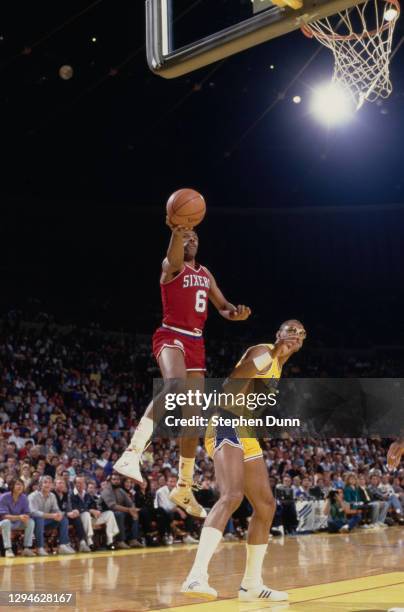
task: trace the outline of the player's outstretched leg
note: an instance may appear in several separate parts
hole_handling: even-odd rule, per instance
[[[154,424],[159,422],[166,413],[165,402],[166,393],[180,393],[184,388],[186,378],[204,378],[203,372],[197,372],[187,373],[183,352],[178,349],[166,347],[162,351],[159,357],[159,366],[165,382],[163,389],[153,400],[148,407],[132,437],[129,447],[115,464],[114,468],[117,472],[138,482],[142,483],[142,476],[140,468],[142,455],[152,436]],[[198,518],[205,518],[207,514],[204,508],[197,502],[192,491],[193,477],[196,450],[199,438],[188,438],[180,441],[181,452],[178,484],[172,492],[170,496],[173,502],[190,514]]]
[[[143,479],[140,468],[141,462],[141,458],[145,448],[151,437],[153,432],[153,420],[146,415],[151,413],[153,408],[152,402],[148,407],[137,428],[129,446],[114,465],[113,469],[123,476],[130,478],[139,483],[142,483]]]
[[[158,423],[165,413],[165,397],[168,392],[176,393],[180,391],[180,386],[184,384],[187,374],[185,363],[184,355],[179,349],[166,347],[162,350],[159,359],[159,366],[165,384],[161,392],[155,396],[147,408],[144,415],[141,419],[133,435],[128,448],[114,465],[114,469],[121,474],[134,480],[141,483],[143,479],[140,470],[141,457],[152,436],[155,423]]]
[[[189,514],[197,518],[206,518],[207,514],[204,508],[198,503],[193,494],[192,489],[194,478],[195,455],[199,440],[199,436],[195,434],[195,428],[191,428],[184,427],[181,432],[180,445],[180,455],[178,481],[176,487],[170,492],[170,500],[174,503],[182,508]],[[204,384],[204,371],[192,371],[187,373],[186,390],[190,390],[203,392]],[[182,414],[187,417],[200,416],[200,407],[191,405],[185,407]]]
[[[228,521],[233,513],[239,506],[243,498],[243,476],[244,470],[242,449],[225,444],[215,453],[214,460],[215,473],[220,492],[220,498],[209,513],[202,530],[195,561],[181,589],[181,593],[190,597],[197,597],[211,600],[217,598],[217,592],[208,583],[208,568],[210,561],[222,538],[223,532]]]
[[[192,491],[196,448],[200,438],[189,438],[187,437],[180,440],[180,452],[179,475],[176,486],[171,492],[169,496],[171,501],[182,508],[189,514],[197,518],[205,519],[207,515],[206,511],[197,501]]]
[[[244,462],[245,473],[244,480],[245,493],[253,508],[253,514],[251,518],[248,530],[246,567],[239,591],[239,600],[244,602],[283,601],[288,600],[288,593],[277,591],[263,583],[262,570],[265,555],[267,550],[269,533],[275,511],[275,501],[270,486],[267,468],[262,457]]]

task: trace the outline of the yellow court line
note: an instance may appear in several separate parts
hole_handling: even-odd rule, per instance
[[[109,557],[117,557],[148,554],[185,551],[198,548],[196,544],[191,544],[187,545],[181,544],[154,548],[152,547],[139,548],[128,550],[104,551],[88,553],[77,553],[70,555],[49,555],[49,557],[28,557],[18,556],[14,558],[10,558],[0,557],[0,567],[4,566],[19,565],[25,565],[35,563],[44,563],[65,561],[68,560],[93,559]],[[227,543],[226,546],[233,544]]]
[[[86,553],[77,553],[74,555],[51,555],[48,557],[23,557],[19,556],[14,558],[10,558],[0,557],[0,566],[21,565],[25,565],[35,563],[44,563],[55,562],[68,559],[93,559],[109,557],[132,555],[162,553],[171,553],[195,549],[198,544],[191,544],[187,545],[179,543],[170,546],[150,547],[146,547],[142,549],[121,550]],[[229,542],[223,543],[227,548],[241,546],[245,546],[246,542],[241,541],[239,542]],[[329,534],[317,533],[312,535],[316,538],[329,537],[341,538],[340,534]],[[354,536],[359,534],[354,533],[349,536]]]
[[[268,604],[259,603],[249,604],[239,602],[237,598],[218,600],[214,602],[192,603],[170,608],[152,610],[151,612],[227,612],[234,610],[241,612],[256,612],[260,610],[293,612],[299,610],[298,605],[312,602],[314,609],[320,609],[320,605],[323,600],[322,610],[331,610],[334,603],[337,610],[353,610],[352,606],[376,606],[380,611],[380,604],[386,609],[393,606],[404,605],[404,572],[391,572],[388,573],[353,579],[292,589],[288,589],[289,597],[289,602],[283,602]],[[376,592],[383,589],[382,593]],[[347,606],[342,607],[345,602]],[[309,609],[304,605],[305,610]]]

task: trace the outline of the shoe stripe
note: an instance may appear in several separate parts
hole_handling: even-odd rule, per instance
[[[263,589],[259,595],[258,594],[258,598],[266,598],[266,599],[270,597],[272,592],[273,591],[269,590]],[[242,590],[246,591],[248,590],[244,589]]]
[[[192,582],[192,583],[188,585],[188,590],[189,590],[199,585],[199,582],[197,581],[196,581]]]

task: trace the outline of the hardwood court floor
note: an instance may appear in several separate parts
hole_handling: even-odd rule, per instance
[[[179,588],[191,565],[197,546],[175,546],[163,548],[76,555],[72,557],[51,557],[43,559],[0,559],[0,591],[76,591],[77,597],[76,610],[84,612],[139,612],[168,610],[172,612],[245,612],[267,610],[274,612],[380,612],[399,605],[404,606],[404,529],[398,527],[376,532],[360,531],[345,535],[331,535],[322,534],[272,540],[265,563],[265,583],[277,589],[287,590],[290,595],[290,604],[239,604],[236,595],[244,569],[245,547],[243,543],[223,543],[214,557],[210,568],[211,583],[219,592],[219,601],[201,603],[197,600],[185,598],[179,594]],[[75,608],[62,608],[67,612]],[[36,609],[24,607],[19,610]],[[55,608],[45,607],[49,612]]]

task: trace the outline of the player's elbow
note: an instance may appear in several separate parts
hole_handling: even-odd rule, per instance
[[[165,262],[165,267],[167,272],[174,272],[180,270],[182,267],[184,262],[182,257],[174,256],[168,253]]]

